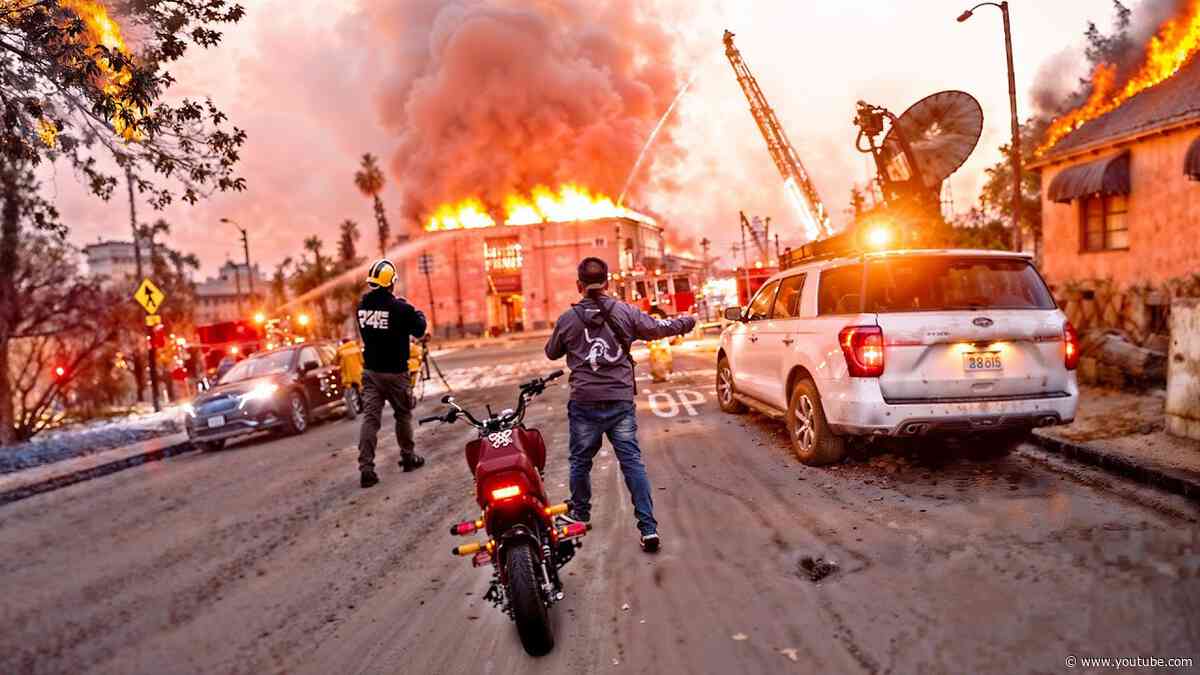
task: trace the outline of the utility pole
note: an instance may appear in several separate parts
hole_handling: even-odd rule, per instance
[[[240,281],[240,273],[236,265],[232,263],[232,261],[227,259],[228,264],[233,267],[233,269],[235,276],[235,282],[237,310],[239,318],[243,316],[242,299],[242,295]]]
[[[247,270],[249,292],[248,293],[250,303],[253,307],[255,303],[254,286],[254,276],[250,260],[248,245],[248,233],[246,228],[241,227],[238,223],[227,218],[221,218],[220,222],[233,225],[240,233],[244,256],[244,263]],[[238,281],[237,285],[238,301],[238,314],[242,315],[241,299],[240,276],[235,265],[235,277]]]
[[[428,293],[428,301],[431,318],[431,325],[435,331],[437,327],[436,308],[434,302],[434,298],[432,290],[431,275],[433,264],[433,256],[428,253],[422,253],[418,259],[418,269],[426,277]]]
[[[136,208],[134,194],[132,168],[128,164],[125,168],[130,209],[130,215],[134,249],[136,274],[139,285],[144,278],[139,234],[136,217]],[[149,326],[144,326],[142,332],[147,344],[147,353],[150,378],[151,400],[153,407],[156,412],[161,410],[158,392],[158,375],[156,359],[156,351]],[[142,397],[141,389],[142,374],[140,371],[135,378],[139,385],[139,401]],[[151,246],[150,252],[151,267],[153,260],[153,238],[150,242]],[[135,367],[139,366],[135,358]]]
[[[464,334],[463,307],[463,298],[461,284],[461,278],[459,260],[458,239],[456,236],[453,240],[454,246],[454,262],[456,293],[458,336],[462,337]]]
[[[1013,176],[1012,215],[1012,245],[1014,250],[1021,251],[1023,247],[1020,225],[1020,216],[1022,181],[1022,165],[1020,145],[1020,127],[1018,117],[1013,52],[1008,1],[998,2],[983,2],[962,13],[956,20],[961,23],[971,18],[975,10],[985,6],[995,7],[1001,10],[1006,52],[1008,84],[1010,104],[1010,113],[1011,131],[1010,154]]]

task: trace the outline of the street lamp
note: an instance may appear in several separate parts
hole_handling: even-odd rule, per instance
[[[248,239],[247,230],[239,225],[237,222],[227,218],[221,218],[220,222],[233,225],[241,234],[241,239],[243,244],[245,265],[247,269],[249,292],[251,303],[254,303],[254,282],[253,275],[250,264],[250,258],[248,248]],[[237,275],[236,268],[235,275]]]
[[[1012,244],[1014,250],[1022,251],[1022,238],[1019,217],[1021,202],[1022,176],[1020,142],[1020,132],[1018,119],[1015,80],[1009,9],[1007,0],[999,3],[991,2],[981,3],[965,11],[956,20],[961,23],[971,18],[975,10],[985,6],[998,7],[1002,13],[1007,61],[1008,81],[1011,115],[1011,131],[1012,137],[1010,151],[1013,175],[1012,220],[1013,235]]]

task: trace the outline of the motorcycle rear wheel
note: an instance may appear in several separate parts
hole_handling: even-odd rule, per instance
[[[536,558],[531,542],[515,543],[507,553],[505,562],[508,582],[508,597],[522,644],[527,653],[532,656],[542,656],[550,652],[554,645],[553,631],[550,625],[548,608],[543,600],[538,579]]]

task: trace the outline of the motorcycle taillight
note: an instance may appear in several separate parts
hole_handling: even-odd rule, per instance
[[[521,486],[514,484],[491,489],[491,501],[502,501],[520,496],[521,492]]]

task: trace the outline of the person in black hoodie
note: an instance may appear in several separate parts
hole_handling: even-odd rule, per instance
[[[591,498],[590,470],[603,439],[607,436],[620,466],[634,509],[643,550],[653,554],[661,548],[658,526],[653,514],[652,491],[637,440],[635,367],[630,353],[632,340],[653,340],[687,333],[695,328],[695,317],[684,316],[660,320],[606,295],[609,274],[607,264],[599,258],[587,257],[579,264],[577,286],[583,298],[559,318],[545,347],[546,358],[554,360],[565,357],[570,371],[570,396],[568,401],[570,510],[562,519],[567,522],[586,522],[590,520]]]
[[[425,316],[405,300],[394,296],[396,268],[389,260],[381,259],[371,266],[367,280],[370,290],[362,296],[357,308],[356,319],[364,345],[363,400],[363,420],[360,432],[358,461],[361,477],[361,487],[368,488],[380,482],[373,465],[384,402],[389,403],[393,409],[397,440],[401,453],[400,466],[406,472],[415,470],[424,465],[425,459],[414,452],[412,417],[413,402],[408,367],[410,337],[422,337],[428,328]]]

